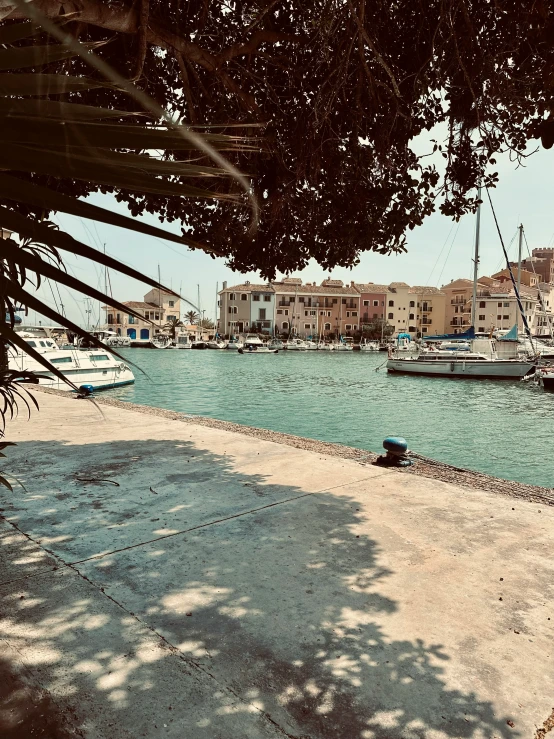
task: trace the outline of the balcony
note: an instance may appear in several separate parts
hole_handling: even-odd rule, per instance
[[[431,305],[423,304],[422,310],[421,308],[422,313],[428,313],[432,312],[433,309]]]
[[[465,326],[469,326],[469,322],[465,319],[460,317],[461,318],[454,318],[450,321],[450,325],[453,326],[461,327]]]
[[[468,298],[459,296],[458,297],[451,299],[451,305],[457,305],[464,304],[468,302]]]

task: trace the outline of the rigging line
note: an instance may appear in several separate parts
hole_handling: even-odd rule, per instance
[[[52,296],[56,309],[57,312],[60,313],[60,308],[59,310],[58,304],[55,297],[50,278],[46,278],[48,282]]]
[[[525,315],[515,279],[513,273],[508,257],[504,243],[490,195],[489,189],[487,187],[486,190],[493,216],[497,230],[504,254],[516,297],[518,305],[526,333],[534,350],[531,332]]]
[[[451,234],[455,224],[454,221],[451,225],[450,229],[442,247],[433,267],[425,284],[429,284],[432,276],[435,270],[445,248],[449,240]]]
[[[447,263],[454,244],[457,236],[460,225],[459,221],[447,255],[441,271],[438,278],[436,285],[439,286],[443,273]]]
[[[538,294],[539,302],[541,309],[544,314],[547,321],[547,325],[549,329],[550,338],[554,338],[554,332],[553,319],[552,315],[547,314],[546,306],[544,300],[540,286],[540,280],[538,280],[537,285]],[[522,232],[524,238],[531,265],[533,270],[534,276],[538,278],[532,258],[530,249],[526,238],[526,234],[524,228]]]
[[[507,251],[509,252],[510,249],[515,240],[517,235],[518,235],[518,230],[517,228],[508,246]],[[501,259],[498,264],[497,268],[495,269],[495,273],[501,270],[504,259]]]

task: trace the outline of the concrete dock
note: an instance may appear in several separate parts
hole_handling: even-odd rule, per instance
[[[0,735],[5,739],[84,737],[88,739],[170,738],[175,739],[481,739],[512,737],[546,739],[554,725],[554,510],[552,506],[406,474],[219,429],[58,395],[36,393],[41,412],[9,422],[6,439],[14,442],[0,468],[15,489],[0,488]]]

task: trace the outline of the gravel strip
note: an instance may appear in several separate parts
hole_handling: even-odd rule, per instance
[[[379,454],[362,449],[297,436],[200,416],[186,414],[149,406],[135,404],[106,397],[95,396],[94,402],[99,405],[106,405],[164,418],[232,432],[327,455],[357,461],[361,464],[375,464]],[[416,453],[411,453],[415,463],[412,467],[397,469],[401,474],[416,475],[455,484],[467,488],[484,490],[547,505],[554,505],[554,489],[501,479],[487,474],[453,466],[425,457]],[[32,387],[35,391],[68,397],[67,392],[42,387]]]

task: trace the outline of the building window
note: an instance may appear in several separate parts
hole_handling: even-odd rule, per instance
[[[350,324],[346,324],[345,327],[346,331],[348,331],[352,330],[352,325]]]
[[[107,315],[107,323],[110,325],[114,323],[113,316],[113,314],[109,313]]]
[[[497,315],[497,320],[500,321],[502,317],[500,316],[502,315]]]
[[[264,302],[270,302],[271,300],[271,296],[269,295],[264,295]]]
[[[331,329],[331,324],[329,323],[325,323],[324,326],[324,330],[326,331],[330,331]]]
[[[278,309],[277,311],[277,315],[281,315],[283,314],[283,310],[282,309]]]
[[[327,313],[327,317],[331,317],[331,311],[328,311]]]
[[[426,333],[428,331],[427,327],[422,327],[422,333]]]
[[[282,329],[285,330],[289,328],[289,323],[287,322],[283,322],[282,325]]]
[[[259,309],[259,320],[265,320],[266,318],[266,309]]]
[[[357,326],[355,323],[353,326],[353,330],[357,330]]]
[[[415,315],[412,313],[410,313],[409,316],[409,320],[413,320],[415,319]]]
[[[127,335],[130,339],[135,340],[136,338],[136,329],[132,328],[133,329],[127,329]]]
[[[146,329],[144,328],[140,330],[140,339],[143,340],[147,340],[150,338],[150,334],[149,329]]]
[[[388,306],[390,307],[394,307],[394,302],[393,300],[389,300],[388,302]]]
[[[128,318],[128,323],[130,324],[134,324],[136,321],[135,317],[131,315],[129,315]]]
[[[289,313],[288,309],[285,309],[284,311],[284,315],[287,316],[289,315]]]
[[[373,305],[374,307],[378,307],[379,305],[379,301],[377,300],[373,300]]]
[[[346,317],[348,318],[350,317],[350,313],[348,310],[346,313]]]
[[[485,328],[483,327],[479,327],[478,329],[478,333],[479,332],[483,333],[485,330]]]
[[[505,320],[509,320],[509,315],[503,315],[503,319]]]
[[[260,296],[258,295],[253,295],[252,297],[253,301],[258,302],[260,301]],[[240,299],[246,300],[247,296],[245,295],[240,297],[242,298]]]
[[[238,307],[236,306],[229,306],[228,310],[229,314],[237,314],[238,312]]]
[[[353,311],[352,313],[351,311],[351,316],[353,317],[357,317],[357,311]]]
[[[317,315],[317,311],[313,310],[310,310],[309,312],[310,316],[315,316]]]
[[[376,318],[378,318],[378,314],[376,313],[374,313],[373,316],[374,320]]]
[[[388,313],[388,319],[392,319],[394,318],[394,314],[392,313]]]
[[[171,309],[172,308],[175,306],[175,302],[173,300],[169,300],[171,301],[168,301],[168,305]]]
[[[167,321],[171,321],[176,319],[176,316],[174,315],[168,315],[167,317]]]
[[[486,306],[486,302],[482,301],[479,303],[479,307],[481,308],[485,308]]]
[[[235,301],[236,299],[236,294],[234,293],[230,293],[229,296],[229,300],[231,301]]]
[[[486,316],[484,315],[479,315],[478,318],[480,321],[484,321],[486,320]]]
[[[338,303],[338,299],[337,298],[333,298],[332,301],[333,304],[337,304]]]
[[[498,307],[502,307],[502,303],[500,302],[497,303]]]
[[[307,325],[305,322],[304,327],[304,329],[309,329],[311,328],[311,324],[307,323]]]
[[[120,324],[121,322],[121,315],[118,313],[117,312],[116,319],[116,323]]]
[[[363,303],[364,306],[369,306],[370,302],[369,300],[364,300]]]
[[[414,301],[410,301],[409,306],[410,308],[414,308],[415,307],[415,303]]]
[[[508,302],[504,302],[503,305],[503,307],[510,307],[510,303]]]

